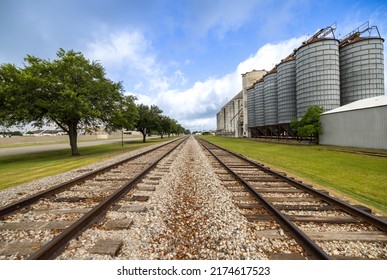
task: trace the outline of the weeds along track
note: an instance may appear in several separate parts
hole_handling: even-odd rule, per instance
[[[271,259],[303,258],[312,259],[387,259],[387,221],[381,217],[373,215],[369,209],[361,206],[353,206],[330,195],[326,192],[317,190],[312,187],[262,165],[203,140],[199,141],[207,151],[209,157],[213,158],[213,164],[217,170],[218,175],[228,189],[233,192],[233,201],[239,208],[241,213],[252,223],[257,223],[261,225],[261,231],[255,231],[258,235],[273,239],[282,238],[284,234],[296,240],[304,250],[301,254],[297,253],[290,253],[284,254],[272,252]]]
[[[61,253],[72,239],[78,236],[86,229],[105,216],[116,204],[118,200],[123,199],[131,201],[147,201],[147,196],[135,196],[136,190],[151,191],[151,187],[142,187],[137,186],[143,181],[152,181],[157,180],[157,176],[149,175],[159,162],[186,141],[188,138],[181,138],[145,152],[91,172],[55,186],[0,208],[0,259],[51,259]],[[122,228],[129,228],[133,222],[125,218],[124,220],[106,220],[105,227]],[[101,247],[119,248],[120,243],[113,240],[108,240],[108,245],[102,243]],[[142,211],[141,206],[134,206],[127,209],[129,211]]]

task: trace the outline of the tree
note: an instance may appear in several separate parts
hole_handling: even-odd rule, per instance
[[[163,137],[164,136],[162,135],[167,134],[169,138],[173,132],[175,134],[177,135],[185,132],[185,129],[175,120],[167,116],[160,116],[160,122],[158,128],[158,132],[160,135],[162,139]]]
[[[176,120],[172,119],[171,121],[171,125],[169,133],[169,137],[171,133],[178,135],[179,134],[184,130],[182,127]]]
[[[139,118],[138,114],[138,110],[136,105],[134,101],[135,101],[135,97],[131,96],[125,96],[119,104],[118,102],[119,109],[113,112],[114,114],[111,119],[109,128],[113,130],[119,129],[123,129],[132,130],[135,126],[136,122]]]
[[[169,134],[171,129],[171,119],[169,117],[165,116],[160,116],[158,131],[161,137],[162,140],[164,134]]]
[[[155,105],[148,106],[146,105],[140,104],[137,106],[138,112],[138,118],[134,126],[136,130],[140,132],[143,136],[143,141],[145,144],[146,140],[146,135],[152,131],[153,130],[160,131],[160,122],[162,110],[161,110]]]
[[[318,143],[319,137],[319,136],[322,132],[322,129],[321,124],[319,120],[320,116],[323,111],[323,108],[318,106],[310,106],[307,111],[298,122],[297,120],[291,120],[290,126],[294,132],[295,132],[298,137],[313,137],[316,143]]]
[[[167,134],[169,138],[170,137],[172,133],[178,134],[182,132],[182,128],[178,123],[177,121],[167,116],[161,116],[160,125],[160,129],[159,133],[161,136],[161,138],[163,138],[163,134]]]
[[[41,126],[46,123],[54,123],[60,128],[67,133],[69,137],[72,156],[79,155],[77,144],[77,137],[79,129],[95,129],[104,126],[114,129],[118,127],[123,114],[121,111],[124,105],[128,111],[124,114],[128,117],[134,106],[129,106],[128,100],[123,98],[123,89],[122,84],[113,82],[105,77],[105,71],[102,65],[95,61],[89,61],[81,53],[60,49],[57,53],[57,59],[52,61],[42,59],[29,55],[25,59],[27,65],[22,69],[10,64],[4,64],[0,66],[0,103],[1,109],[0,124],[8,125],[32,123],[36,126]]]
[[[180,125],[179,123],[175,122],[175,125],[174,123],[172,133],[174,133],[178,135],[182,133],[189,134],[190,134],[190,131],[185,129],[185,128]]]

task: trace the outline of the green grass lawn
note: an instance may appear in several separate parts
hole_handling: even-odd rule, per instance
[[[230,138],[210,136],[201,136],[207,140],[257,161],[274,167],[298,178],[303,178],[310,183],[318,187],[324,187],[334,191],[333,193],[340,194],[352,198],[351,203],[356,202],[367,205],[378,212],[387,215],[387,158],[366,155],[335,151],[336,147],[332,147],[317,145],[308,146],[306,145],[295,145],[263,142],[252,139],[246,139]],[[350,149],[346,148],[345,151],[357,151],[357,149]]]
[[[116,143],[79,148],[80,156],[74,157],[70,156],[70,149],[66,149],[53,151],[33,153],[21,155],[0,156],[0,190],[3,189],[49,176],[61,173],[90,164],[104,160],[124,152],[127,152],[153,144],[174,139],[165,137],[164,139],[154,138],[149,138],[146,143],[142,143],[142,140],[131,142],[133,141],[127,141],[122,148],[121,143]]]

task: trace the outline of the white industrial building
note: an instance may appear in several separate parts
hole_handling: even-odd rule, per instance
[[[222,107],[221,111],[217,115],[217,135],[233,137],[240,137],[242,134],[241,128],[242,129],[243,118],[242,105],[243,100],[242,99],[242,90],[237,95],[230,100],[226,105]]]
[[[381,149],[387,149],[387,95],[380,95],[382,96],[373,97],[356,101],[332,110],[324,112],[321,116],[320,119],[322,126],[323,132],[320,136],[320,144],[329,145]]]
[[[221,108],[221,109],[217,114],[217,129],[216,134],[221,136],[238,137],[251,137],[248,135],[247,118],[247,89],[263,77],[263,75],[267,73],[265,70],[253,70],[253,71],[242,74],[242,90]]]

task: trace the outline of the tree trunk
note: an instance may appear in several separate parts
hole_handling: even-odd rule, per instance
[[[143,137],[143,143],[147,142],[146,141],[146,129],[139,131],[142,133]]]
[[[75,125],[69,125],[69,131],[68,133],[70,141],[71,151],[71,155],[74,156],[78,156],[80,155],[78,151],[77,142],[77,126]]]

